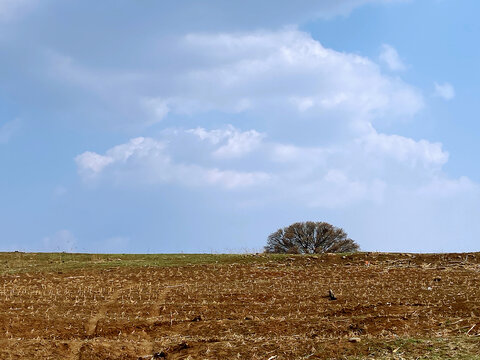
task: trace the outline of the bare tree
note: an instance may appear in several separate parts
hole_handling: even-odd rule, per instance
[[[359,246],[351,239],[350,239],[343,229],[335,227],[329,223],[323,222],[312,222],[298,222],[277,231],[269,235],[265,248],[265,252],[270,253],[295,253],[302,254],[346,252],[354,252],[359,250]]]

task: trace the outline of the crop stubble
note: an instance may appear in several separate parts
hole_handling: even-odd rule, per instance
[[[169,267],[121,267],[104,269],[88,268],[63,271],[5,273],[0,276],[0,359],[147,359],[162,352],[169,359],[219,359],[382,358],[414,358],[436,354],[447,356],[463,353],[469,356],[480,352],[480,254],[450,254],[428,255],[363,253],[350,255],[293,256],[272,260],[264,256],[244,255],[260,259],[243,263],[192,265]],[[328,289],[333,289],[338,299],[334,301],[328,299]],[[351,337],[360,337],[361,343],[348,342]]]

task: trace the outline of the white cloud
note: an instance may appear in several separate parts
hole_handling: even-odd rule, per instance
[[[245,132],[232,134],[234,135],[228,139],[227,143],[216,150],[214,154],[215,155],[222,158],[240,157],[254,150],[259,144],[263,136],[259,133],[253,130]]]
[[[468,177],[463,176],[457,179],[451,179],[443,177],[436,177],[432,179],[429,183],[419,188],[417,192],[419,195],[426,196],[436,197],[441,198],[450,198],[456,196],[460,194],[468,194],[477,196],[480,195],[480,186],[476,183],[469,179]]]
[[[272,144],[270,151],[270,157],[273,162],[286,163],[303,163],[318,164],[319,162],[324,163],[326,159],[333,151],[332,149],[315,147],[303,147],[297,146],[290,144]]]
[[[211,185],[229,189],[247,187],[264,183],[270,178],[267,173],[253,171],[247,172],[228,170],[222,170],[215,167],[206,167],[195,164],[176,162],[168,155],[165,142],[149,138],[140,137],[132,139],[128,142],[114,147],[106,151],[105,155],[89,152],[78,155],[75,159],[80,175],[87,181],[106,173],[118,182],[147,183],[151,184],[174,183],[189,186],[202,186]],[[234,148],[234,155],[239,155]]]
[[[187,132],[196,135],[202,140],[206,140],[215,145],[222,143],[221,146],[216,149],[213,155],[219,158],[236,158],[241,157],[255,150],[260,144],[265,135],[253,130],[241,132],[230,125],[225,129],[217,129],[208,131],[203,128],[199,128],[187,130]]]
[[[234,114],[245,113],[256,116],[277,118],[279,123],[295,122],[297,116],[307,116],[319,122],[331,118],[331,122],[362,123],[384,118],[392,119],[410,117],[418,112],[423,106],[423,97],[418,90],[397,78],[390,77],[382,73],[380,67],[368,58],[327,48],[309,34],[292,28],[277,31],[263,31],[228,33],[192,33],[178,37],[165,44],[163,61],[172,64],[167,67],[140,68],[136,70],[114,71],[107,72],[82,66],[72,58],[53,53],[49,55],[52,76],[58,81],[63,81],[87,92],[96,94],[96,99],[113,112],[119,112],[131,118],[131,114],[142,114],[133,117],[134,121],[149,125],[174,115],[195,115],[212,111],[224,112]]]
[[[314,99],[310,97],[299,97],[293,96],[290,100],[298,109],[301,113],[313,107],[315,103]]]
[[[346,174],[345,169],[329,169],[324,176],[320,176],[316,179],[306,178],[297,184],[287,184],[292,191],[291,196],[294,201],[304,204],[310,207],[321,208],[345,208],[360,202],[364,203],[367,202],[378,203],[382,201],[386,185],[383,181],[376,179],[371,180],[359,179],[354,179],[349,175]]]
[[[270,168],[276,181],[277,188],[271,188],[271,191],[300,203],[318,207],[346,207],[355,203],[365,202],[381,203],[385,197],[384,193],[393,189],[402,189],[409,191],[422,188],[436,178],[442,176],[442,167],[448,160],[448,153],[443,150],[441,143],[431,143],[425,140],[416,141],[412,139],[396,135],[381,134],[372,129],[370,133],[353,139],[341,145],[336,144],[328,147],[306,147],[276,143],[266,144],[268,155],[263,165]],[[273,166],[271,164],[284,164],[286,167]]]
[[[167,99],[157,98],[146,98],[141,100],[146,110],[152,113],[154,120],[151,122],[154,123],[163,120],[168,114],[170,110],[169,106],[169,102]]]
[[[66,230],[61,230],[50,236],[43,238],[43,251],[52,252],[58,252],[62,251],[69,252],[73,252],[76,248],[77,241],[74,235],[70,231]]]
[[[412,139],[397,135],[392,135],[380,134],[373,130],[370,134],[358,140],[358,142],[363,145],[366,151],[375,155],[387,156],[396,159],[397,161],[407,163],[413,166],[420,164],[426,167],[440,167],[448,161],[449,154],[442,149],[442,143],[432,143],[425,140],[416,141]]]
[[[434,96],[440,97],[447,101],[453,99],[455,96],[455,92],[454,88],[450,83],[446,82],[442,84],[435,82],[434,85],[435,89],[434,92]]]
[[[237,105],[240,100],[248,99],[250,105],[247,109],[253,111],[292,110],[317,114],[339,110],[351,117],[355,114],[355,119],[370,119],[387,115],[403,117],[415,114],[423,105],[423,98],[417,90],[399,80],[383,75],[377,65],[367,58],[351,54],[338,52],[324,47],[308,34],[297,30],[289,29],[275,32],[265,32],[222,34],[188,34],[181,43],[184,49],[194,57],[200,57],[199,63],[209,65],[193,68],[180,79],[179,86],[183,95],[177,97],[177,105],[179,109],[185,106],[198,112],[216,109],[224,111],[237,111]]]
[[[19,130],[21,126],[21,122],[18,118],[14,120],[10,121],[0,125],[0,144],[5,144],[9,142],[12,137]]]
[[[215,185],[219,185],[229,189],[252,186],[267,182],[270,177],[267,173],[261,172],[241,172],[228,170],[210,169],[206,170],[200,169],[196,169],[199,173],[199,179],[204,178],[204,181],[208,184]]]
[[[136,158],[161,159],[164,163],[169,161],[168,157],[164,156],[163,151],[165,144],[159,141],[156,141],[150,138],[139,137],[132,139],[127,143],[116,146],[108,150],[104,156],[94,152],[87,151],[79,155],[75,159],[79,172],[85,179],[92,178],[99,174],[108,166],[118,163],[125,163],[132,157]]]
[[[239,203],[292,204],[304,207],[347,210],[359,205],[375,210],[388,208],[391,201],[415,203],[416,198],[433,191],[442,191],[453,199],[459,187],[471,192],[474,187],[465,186],[471,180],[451,179],[442,170],[449,156],[441,144],[423,139],[418,140],[395,134],[383,134],[374,129],[377,122],[401,120],[412,117],[422,109],[424,102],[421,92],[398,77],[386,75],[378,64],[368,58],[327,48],[307,33],[291,28],[283,30],[227,33],[192,33],[177,38],[173,56],[166,50],[165,55],[183,59],[179,66],[174,62],[167,73],[160,68],[140,75],[132,81],[138,94],[125,99],[137,102],[157,120],[183,119],[195,124],[193,129],[164,131],[157,137],[136,138],[101,153],[83,153],[76,158],[80,175],[87,180],[95,178],[110,183],[134,186],[168,184],[193,187],[206,186],[228,189],[244,188]],[[381,59],[391,70],[400,71],[406,69],[394,47],[385,44]],[[242,124],[262,123],[262,132],[254,129],[241,130],[232,126],[209,126],[210,116],[216,124],[225,118],[246,121]],[[401,205],[398,211],[408,211],[408,206]]]
[[[387,44],[383,44],[382,46],[381,53],[379,57],[381,62],[382,62],[387,65],[390,70],[395,71],[402,71],[406,69],[405,65],[402,61],[396,49],[392,46]]]
[[[77,162],[78,169],[81,175],[86,177],[90,177],[94,176],[102,171],[107,165],[111,164],[114,160],[107,156],[103,156],[93,152],[88,151],[79,155],[75,158],[76,164]]]
[[[311,206],[336,207],[363,201],[381,202],[385,191],[390,187],[420,189],[430,185],[434,180],[442,177],[442,167],[448,160],[448,153],[443,150],[441,143],[432,143],[425,140],[416,141],[406,137],[377,133],[372,127],[368,134],[359,136],[340,145],[309,147],[265,140],[265,136],[254,130],[242,131],[230,125],[225,128],[208,130],[201,128],[164,132],[162,139],[137,138],[106,151],[104,155],[87,152],[76,157],[79,173],[87,180],[92,179],[88,171],[117,183],[137,184],[146,183],[155,184],[170,183],[185,186],[215,186],[228,189],[251,187],[255,185],[269,184],[268,195],[259,195],[268,202],[268,197],[277,197]],[[229,159],[230,169],[220,169],[225,159]],[[248,154],[249,158],[246,162],[241,159]],[[258,197],[254,189],[251,196]]]
[[[227,130],[221,129],[207,130],[203,128],[199,127],[192,129],[188,130],[185,132],[193,134],[202,140],[206,140],[215,145],[226,138],[230,137],[234,130],[230,125]]]

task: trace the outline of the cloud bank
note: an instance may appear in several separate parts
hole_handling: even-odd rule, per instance
[[[272,197],[281,197],[314,206],[338,207],[361,201],[381,202],[387,189],[402,188],[411,190],[424,187],[445,177],[441,169],[448,160],[448,154],[439,143],[380,133],[375,128],[376,122],[410,119],[424,107],[423,96],[419,90],[397,78],[384,74],[376,63],[365,57],[325,48],[308,34],[295,29],[285,29],[280,31],[212,34],[189,34],[179,39],[177,48],[191,60],[165,82],[174,85],[167,89],[159,88],[151,96],[140,99],[143,105],[150,105],[159,118],[183,114],[193,117],[214,112],[255,118],[260,126],[267,120],[274,123],[279,136],[277,140],[269,139],[270,134],[255,129],[245,130],[226,124],[220,128],[195,127],[190,129],[174,128],[164,131],[160,137],[138,137],[109,149],[103,154],[86,151],[76,158],[79,173],[85,181],[108,178],[117,183],[129,181],[154,184],[171,183],[189,186],[218,186],[226,190],[268,185]],[[393,70],[399,70],[401,64],[393,48],[385,45],[385,59]],[[326,136],[307,138],[314,132],[323,132]]]

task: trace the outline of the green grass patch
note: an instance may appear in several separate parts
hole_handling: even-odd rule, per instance
[[[277,254],[260,255],[248,254],[84,254],[62,253],[40,253],[4,252],[0,254],[0,274],[26,272],[34,272],[65,271],[80,269],[91,269],[121,267],[136,267],[155,266],[159,267],[172,266],[181,266],[211,264],[235,264],[264,263],[270,261],[276,261],[284,259],[289,255]]]

